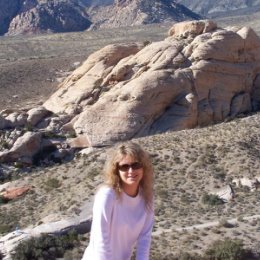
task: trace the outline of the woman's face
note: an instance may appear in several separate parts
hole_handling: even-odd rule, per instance
[[[122,183],[122,187],[123,189],[126,193],[130,192],[132,195],[136,195],[139,185],[140,182],[143,177],[143,168],[141,163],[139,162],[134,158],[128,155],[126,155],[119,161],[118,166],[119,175],[121,179]]]

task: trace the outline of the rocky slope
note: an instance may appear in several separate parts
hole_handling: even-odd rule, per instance
[[[208,17],[227,16],[234,14],[237,15],[241,15],[246,13],[248,14],[253,13],[257,11],[260,11],[260,1],[258,0],[246,1],[248,0],[231,0],[233,1],[225,0],[216,1],[214,0],[177,0],[177,2],[184,5],[193,11],[204,16]]]
[[[260,144],[259,131],[260,113],[253,115],[208,127],[172,132],[136,139],[151,155],[155,169],[155,223],[152,241],[151,259],[157,260],[166,259],[184,259],[174,257],[179,251],[192,253],[203,252],[212,241],[227,237],[243,240],[247,248],[253,248],[260,253],[259,248],[259,219],[246,220],[250,216],[260,214],[259,190],[250,191],[250,187],[242,187],[237,187],[232,181],[236,179],[259,179],[259,172],[260,162],[259,158]],[[96,189],[102,180],[102,170],[107,148],[82,150],[72,161],[60,164],[50,164],[45,167],[35,167],[27,169],[10,168],[9,172],[13,175],[12,181],[0,185],[0,194],[8,190],[26,186],[30,186],[31,190],[24,195],[5,204],[0,205],[0,252],[6,253],[24,239],[44,233],[59,234],[66,229],[75,228],[79,230],[81,223],[91,215],[92,200]],[[232,185],[235,196],[232,201],[216,206],[207,205],[202,202],[203,195],[226,187],[228,183]],[[88,243],[87,235],[79,250],[73,251],[73,255],[64,259],[80,260]],[[233,218],[239,221],[234,226],[224,227],[223,222]],[[216,226],[209,226],[210,222],[214,222]],[[2,164],[6,171],[7,164]],[[90,226],[86,221],[84,227]],[[20,230],[15,230],[18,225]],[[193,224],[197,227],[192,229]],[[186,230],[182,228],[189,226]]]
[[[89,27],[91,23],[89,20],[84,8],[74,1],[66,1],[68,0],[60,1],[55,0],[44,2],[33,0],[27,0],[22,2],[18,2],[16,7],[17,11],[16,15],[12,18],[10,23],[6,32],[7,35],[12,35],[29,33],[50,32],[59,32],[80,31],[84,30]]]
[[[93,23],[93,28],[109,28],[125,26],[131,26],[143,24],[173,22],[177,22],[185,20],[190,20],[202,18],[200,16],[192,12],[187,8],[182,5],[175,2],[176,1],[156,0],[115,0],[114,5],[91,8],[88,11],[94,24]]]

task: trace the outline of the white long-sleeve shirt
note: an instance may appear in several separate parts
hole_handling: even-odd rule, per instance
[[[114,189],[107,187],[103,187],[96,193],[93,209],[93,217],[91,230],[90,241],[82,259],[83,260],[130,260],[133,248],[136,244],[136,260],[149,260],[149,254],[151,238],[151,234],[154,220],[154,211],[145,209],[145,203],[140,193],[135,197],[131,197],[122,191],[121,197],[117,198]]]

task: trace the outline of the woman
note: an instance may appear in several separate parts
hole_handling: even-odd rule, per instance
[[[148,260],[151,238],[151,234],[154,220],[153,201],[153,172],[151,163],[148,155],[137,143],[129,142],[130,143],[121,144],[114,148],[110,157],[108,157],[105,167],[105,184],[98,191],[95,197],[93,209],[93,218],[91,230],[90,241],[82,260],[130,260],[132,252],[134,246],[136,246],[136,260]]]

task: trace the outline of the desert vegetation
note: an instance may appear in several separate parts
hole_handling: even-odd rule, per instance
[[[259,125],[259,113],[248,115],[229,122],[218,124],[203,128],[173,132],[142,138],[135,140],[144,146],[151,155],[155,170],[155,222],[151,254],[153,259],[173,259],[183,252],[188,252],[194,257],[206,253],[211,243],[225,239],[240,239],[246,249],[258,252],[259,242],[258,238],[260,223],[259,218],[246,221],[246,217],[253,215],[260,215],[259,206],[259,191],[251,191],[246,188],[234,186],[235,198],[227,203],[216,203],[215,197],[204,197],[211,192],[232,183],[232,179],[242,177],[254,178],[259,174],[260,160]],[[0,230],[2,234],[12,231],[18,225],[22,228],[70,216],[77,216],[80,212],[83,204],[91,201],[97,187],[102,181],[102,168],[105,158],[106,148],[99,148],[86,155],[78,155],[71,161],[61,164],[31,168],[13,168],[12,180],[18,185],[30,184],[32,188],[28,194],[18,199],[0,205]],[[85,237],[75,253],[79,258],[87,244],[88,239]],[[215,222],[219,224],[203,228],[195,228],[198,224]],[[228,219],[239,219],[235,225],[228,225]],[[179,259],[197,259],[186,256]],[[195,225],[189,229],[183,228]]]

